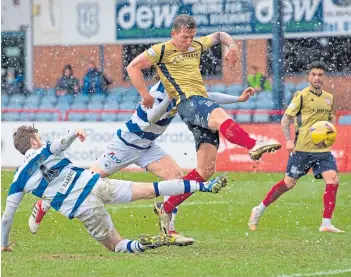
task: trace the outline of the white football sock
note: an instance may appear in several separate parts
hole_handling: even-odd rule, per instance
[[[144,252],[147,247],[143,246],[139,241],[125,239],[125,240],[120,241],[116,246],[115,248],[115,252],[132,253],[140,253]]]
[[[177,195],[203,190],[204,185],[195,181],[183,180],[169,180],[165,181],[157,182],[152,183],[154,184],[155,192],[156,196],[168,196]]]
[[[258,205],[260,206],[257,206],[258,211],[262,214],[265,210],[266,208],[266,207],[262,202]]]
[[[42,210],[45,212],[47,212],[50,208],[50,206],[51,208],[50,203],[46,202],[48,201],[43,200],[41,206]]]
[[[174,231],[175,231],[175,223],[178,210],[178,208],[175,208],[172,212],[171,219],[169,225],[169,230]]]
[[[331,224],[331,219],[329,218],[323,218],[322,221],[322,226],[326,227],[324,226],[330,226]]]

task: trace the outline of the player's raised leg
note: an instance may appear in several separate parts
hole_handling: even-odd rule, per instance
[[[227,185],[227,180],[225,176],[221,176],[211,180],[208,182],[199,182],[188,180],[170,180],[158,182],[150,183],[140,183],[132,182],[132,189],[133,195],[131,201],[143,199],[151,199],[160,196],[173,195],[177,195],[185,193],[190,193],[198,191],[205,192],[214,193],[214,194],[218,193],[221,189]]]
[[[331,224],[331,219],[335,208],[336,202],[336,197],[339,185],[339,179],[336,171],[334,170],[327,170],[329,171],[325,171],[321,174],[326,184],[324,196],[324,207],[322,223],[319,229],[319,231],[324,232],[330,232],[341,233],[345,231],[343,231],[337,228]]]
[[[230,142],[237,145],[241,146],[249,150],[249,152],[251,159],[256,160],[260,159],[262,155],[267,152],[272,152],[281,148],[280,143],[268,141],[257,141],[251,138],[245,130],[240,127],[222,108],[218,107],[212,111],[208,121],[208,125],[210,129],[215,130],[219,130],[224,137]]]

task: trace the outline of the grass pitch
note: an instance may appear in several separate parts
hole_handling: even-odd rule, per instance
[[[343,234],[318,233],[322,213],[324,185],[322,181],[317,181],[310,175],[301,179],[296,187],[284,195],[266,211],[256,232],[248,231],[247,223],[252,207],[261,201],[270,187],[282,178],[284,174],[242,173],[229,173],[231,184],[218,195],[198,193],[189,198],[180,208],[177,219],[177,228],[182,234],[197,239],[196,245],[186,247],[166,247],[140,254],[118,254],[107,251],[90,237],[81,223],[76,220],[69,220],[51,209],[43,222],[37,235],[32,235],[28,229],[27,222],[36,198],[31,195],[26,195],[17,212],[11,234],[11,240],[17,240],[12,253],[2,253],[1,276],[61,277],[92,276],[156,276],[279,276],[351,276],[351,174],[340,174],[341,185],[338,192],[337,205],[333,221],[336,226],[347,232]],[[107,206],[117,229],[125,238],[136,239],[141,233],[158,233],[156,216],[152,212],[152,201],[140,201],[127,205]],[[127,179],[138,181],[156,181],[154,176],[144,173],[118,173],[112,178]],[[13,172],[2,171],[2,213],[4,208],[8,189],[13,177]]]

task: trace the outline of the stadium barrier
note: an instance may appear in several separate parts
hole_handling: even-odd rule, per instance
[[[286,165],[288,154],[284,148],[284,138],[279,124],[242,124],[241,126],[249,132],[250,136],[257,139],[268,139],[278,141],[283,144],[283,149],[280,150],[273,154],[265,154],[259,162],[255,162],[250,160],[247,150],[227,142],[221,137],[221,141],[217,159],[217,171],[237,171],[250,172],[254,171],[267,172],[284,172]],[[112,138],[114,131],[124,126],[124,122],[34,122],[35,126],[39,129],[41,136],[43,140],[50,140],[61,137],[69,130],[76,129],[77,127],[85,129],[88,135],[86,142],[82,143],[77,140],[67,151],[67,156],[74,162],[83,167],[90,167],[103,152],[107,144]],[[170,154],[183,169],[190,169],[196,167],[196,154],[193,136],[185,124],[180,122],[172,124],[163,135],[158,138],[157,142],[164,150]],[[12,135],[14,130],[18,127],[24,124],[32,124],[33,122],[2,122],[2,150],[1,161],[3,167],[18,167],[23,161],[23,156],[14,149]],[[332,152],[336,159],[340,172],[351,172],[351,126],[343,126],[337,125],[338,134],[336,143],[333,145]]]
[[[37,114],[38,113],[52,113],[58,115],[57,121],[69,121],[69,115],[74,113],[83,114],[96,114],[98,115],[97,119],[99,122],[101,114],[105,113],[118,114],[132,114],[135,110],[114,109],[116,110],[104,109],[69,109],[65,110],[55,109],[35,109],[13,108],[4,108],[1,110],[2,114],[7,113],[29,113],[27,114],[33,113]],[[240,109],[236,110],[226,110],[226,112],[232,115],[243,114],[267,114],[271,116],[278,115],[282,115],[284,112],[284,110],[269,110],[261,109],[249,110]],[[342,111],[336,111],[335,115],[337,123],[341,115],[350,115],[351,111],[347,110]]]
[[[58,116],[58,121],[62,121],[64,119],[62,115],[62,111],[58,109],[34,109],[16,108],[4,108],[1,110],[2,114],[7,113],[27,113],[29,119],[29,115],[33,113],[35,114],[42,113],[48,113],[57,114]]]

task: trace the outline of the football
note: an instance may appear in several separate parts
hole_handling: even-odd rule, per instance
[[[330,147],[334,143],[336,139],[337,131],[334,125],[331,123],[327,121],[319,121],[312,125],[310,129],[310,134],[312,143],[317,146],[321,148],[325,148]]]

